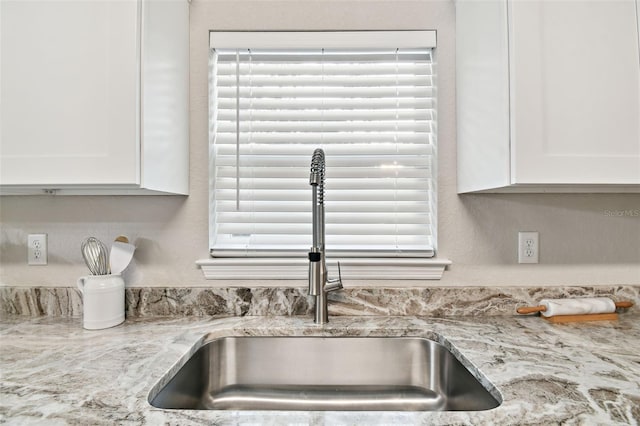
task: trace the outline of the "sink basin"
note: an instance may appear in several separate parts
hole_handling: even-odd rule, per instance
[[[165,409],[234,410],[374,411],[378,410],[403,411],[474,411],[495,408],[500,404],[458,360],[451,352],[437,342],[417,337],[252,337],[204,338],[193,354],[175,374],[168,373],[150,393],[149,402],[156,407]]]

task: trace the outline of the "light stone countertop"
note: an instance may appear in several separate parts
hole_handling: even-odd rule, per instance
[[[597,322],[574,324],[551,324],[538,317],[471,317],[447,318],[363,316],[357,317],[333,317],[327,326],[315,326],[307,316],[284,317],[170,318],[152,318],[129,320],[116,328],[94,331],[82,330],[81,318],[4,318],[0,325],[0,423],[20,425],[35,424],[108,424],[193,425],[198,424],[307,425],[504,424],[640,424],[640,316],[627,313],[617,322]],[[152,407],[147,401],[149,390],[206,333],[218,335],[333,335],[424,336],[442,340],[456,354],[462,353],[463,360],[495,386],[504,402],[496,409],[478,412],[327,412],[162,410]]]

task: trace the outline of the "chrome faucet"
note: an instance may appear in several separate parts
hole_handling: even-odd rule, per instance
[[[340,266],[338,262],[338,278],[330,279],[328,277],[325,259],[325,225],[324,202],[325,158],[323,149],[316,149],[313,154],[311,162],[309,183],[312,187],[312,245],[309,255],[309,295],[315,296],[315,314],[314,323],[319,324],[324,324],[328,322],[327,293],[343,288],[341,279]]]

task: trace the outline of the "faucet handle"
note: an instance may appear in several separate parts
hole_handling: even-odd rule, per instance
[[[331,279],[327,279],[327,283],[325,286],[325,291],[328,292],[338,290],[343,288],[341,274],[340,262],[338,260],[337,264],[338,270],[338,278]]]

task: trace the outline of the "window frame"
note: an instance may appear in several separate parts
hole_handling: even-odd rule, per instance
[[[261,48],[340,48],[348,44],[349,48],[422,48],[429,47],[435,50],[437,34],[434,30],[402,31],[274,31],[256,32],[234,31],[210,31],[210,48],[239,49],[249,46],[256,49]],[[287,256],[286,253],[271,253],[255,257],[221,257],[204,259],[197,262],[207,279],[229,280],[242,279],[305,279],[307,272],[307,259]],[[341,265],[346,279],[440,279],[444,270],[451,262],[445,259],[412,257],[410,255],[393,258],[355,258],[341,257]],[[437,250],[437,221],[433,227],[433,250]],[[433,193],[437,201],[437,181]],[[329,251],[327,265],[332,266]],[[437,170],[434,165],[433,177],[437,176]],[[435,131],[437,135],[437,125]]]

